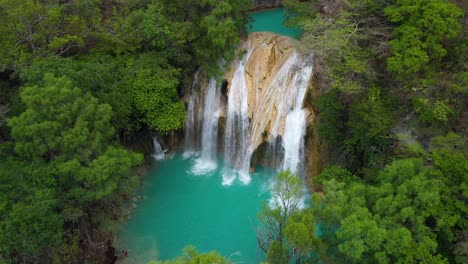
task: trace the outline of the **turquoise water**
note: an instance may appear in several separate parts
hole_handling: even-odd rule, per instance
[[[238,263],[259,263],[264,260],[264,254],[258,249],[255,229],[258,225],[257,214],[261,207],[262,201],[270,199],[269,187],[274,171],[266,168],[257,167],[249,184],[245,185],[236,180],[231,186],[222,186],[222,158],[218,162],[218,169],[208,175],[195,175],[190,172],[194,164],[195,159],[184,159],[181,154],[177,154],[172,157],[156,162],[154,167],[142,181],[142,187],[137,193],[144,198],[137,203],[137,207],[132,213],[132,217],[125,225],[117,237],[116,245],[118,252],[124,250],[128,252],[128,257],[121,259],[118,263],[146,263],[151,260],[165,260],[173,258],[182,254],[182,249],[188,245],[195,245],[199,252],[217,251]],[[252,13],[254,21],[249,32],[267,31],[296,38],[300,35],[300,30],[284,27],[284,8]]]
[[[285,12],[284,8],[275,9],[250,13],[254,20],[250,25],[252,27],[248,27],[249,33],[254,32],[261,32],[265,31],[296,38],[301,34],[301,31],[297,29],[287,27],[283,24],[285,20]]]
[[[232,255],[231,259],[241,263],[260,263],[264,257],[257,247],[255,228],[258,224],[257,215],[263,200],[269,200],[269,182],[274,172],[265,168],[257,168],[250,183],[246,186],[236,180],[231,186],[223,186],[221,173],[222,161],[218,161],[218,169],[210,175],[194,175],[190,173],[194,160],[185,160],[178,154],[173,157],[158,162],[153,170],[143,179],[142,188],[138,193],[144,198],[133,212],[132,217],[118,236],[117,250],[128,250],[127,263],[146,263],[150,260],[160,259],[165,260],[181,255],[181,251],[187,244],[195,245],[200,252],[216,250],[225,256]]]

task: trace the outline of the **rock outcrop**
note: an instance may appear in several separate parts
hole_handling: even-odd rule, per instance
[[[283,2],[283,0],[254,0],[253,3],[253,8],[256,9],[274,8],[282,6]]]
[[[300,84],[298,78],[301,78],[301,67],[311,67],[311,58],[304,57],[297,52],[295,40],[287,37],[264,32],[257,32],[249,35],[248,39],[243,42],[240,53],[244,53],[248,58],[244,65],[247,88],[251,138],[250,138],[252,152],[265,140],[273,141],[275,137],[284,135],[286,116],[291,109],[298,103],[302,105],[302,101],[297,103],[296,100],[303,100],[303,98],[297,98],[299,92],[296,86]],[[236,66],[231,71],[226,77],[228,84],[228,90],[230,89]],[[314,115],[312,111],[306,111],[308,122],[313,121]],[[310,78],[304,88],[307,89],[310,84]]]
[[[218,150],[224,152],[225,165],[224,172],[236,171],[235,174],[226,173],[226,183],[232,183],[237,174],[243,183],[250,181],[249,173],[254,163],[261,163],[283,170],[289,169],[294,172],[305,176],[309,179],[319,171],[322,166],[319,143],[314,130],[315,114],[310,103],[314,93],[312,83],[313,61],[311,55],[303,55],[298,52],[296,39],[265,32],[257,32],[249,35],[238,48],[238,59],[233,62],[222,83],[217,86],[221,89],[220,108],[209,110],[213,114],[208,117],[204,114],[213,100],[207,100],[205,95],[208,84],[204,77],[200,78],[200,82],[192,87],[192,93],[187,99],[189,112],[186,127],[186,140],[193,140],[186,145],[186,151],[190,152],[193,149],[200,149],[202,135],[207,132],[201,125],[208,120],[217,120],[218,136],[211,139],[212,143],[217,140]]]

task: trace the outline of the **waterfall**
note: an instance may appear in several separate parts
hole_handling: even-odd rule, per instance
[[[201,140],[201,148],[200,155],[197,159],[193,168],[192,167],[192,172],[196,174],[205,174],[215,170],[217,166],[216,157],[217,144],[218,122],[220,107],[220,92],[215,79],[211,78],[205,92],[203,103],[202,123]]]
[[[257,107],[254,113],[252,129],[252,136],[257,145],[262,139],[262,135],[265,130],[270,120],[264,117],[264,113],[268,113],[277,108],[277,114],[271,129],[270,130],[270,142],[274,142],[274,140],[280,133],[280,128],[286,113],[291,108],[290,95],[287,95],[289,91],[294,90],[295,87],[289,87],[290,75],[299,58],[297,53],[293,53],[282,65],[273,79],[271,83],[267,86],[265,91],[257,103]]]
[[[197,94],[195,89],[198,82],[198,72],[195,76],[191,89],[190,97],[188,101],[187,118],[185,125],[185,155],[189,157],[197,153],[197,158],[191,172],[198,174],[205,174],[217,169],[216,155],[217,149],[218,124],[219,116],[225,116],[226,120],[223,138],[224,148],[224,164],[222,175],[224,185],[230,185],[237,179],[244,184],[248,184],[250,180],[250,165],[252,156],[261,144],[267,142],[267,146],[263,145],[262,150],[267,152],[266,156],[277,169],[288,170],[299,174],[303,171],[304,147],[304,140],[309,112],[302,107],[305,96],[312,74],[312,58],[298,53],[294,43],[290,39],[265,33],[250,34],[248,41],[243,43],[243,57],[234,62],[230,71],[226,74],[227,86],[227,95],[226,107],[221,106],[221,92],[214,78],[210,79],[207,86]]]
[[[283,138],[282,144],[284,149],[284,157],[282,169],[285,170],[289,169],[290,171],[294,173],[298,172],[298,166],[301,160],[301,151],[303,148],[303,138],[305,134],[305,128],[306,120],[304,111],[300,110],[294,110],[287,115],[286,121],[285,132]]]
[[[155,160],[160,160],[164,159],[165,155],[165,151],[163,151],[161,146],[157,140],[157,138],[155,137],[153,137],[153,156]]]
[[[198,84],[200,71],[197,71],[194,76],[194,80],[193,81],[190,92],[190,96],[187,111],[187,115],[185,125],[185,141],[184,152],[183,154],[184,158],[188,158],[196,154],[196,138],[199,133],[199,127],[197,121],[197,115],[198,113],[195,108],[196,106],[196,102],[197,94],[195,90]]]
[[[247,185],[250,181],[249,170],[252,153],[250,148],[249,121],[248,90],[245,75],[245,64],[248,60],[252,52],[251,48],[238,63],[237,68],[232,79],[229,91],[228,98],[226,122],[225,135],[225,147],[224,152],[225,162],[225,166],[223,170],[223,184],[228,185],[232,184],[238,174],[240,180]]]
[[[227,104],[224,149],[225,166],[223,170],[223,184],[230,185],[237,178],[244,184],[249,183],[250,179],[249,173],[251,156],[257,147],[266,140],[270,143],[266,150],[275,152],[269,154],[269,158],[274,159],[271,163],[284,170],[288,169],[295,173],[300,173],[303,157],[307,113],[302,107],[305,96],[312,73],[312,59],[301,55],[294,50],[283,53],[276,53],[267,42],[252,44],[247,42],[248,51],[243,58],[235,63],[229,87]],[[261,57],[266,53],[271,57]],[[270,58],[277,64],[271,64]],[[262,74],[258,69],[263,69]]]
[[[304,138],[306,131],[306,114],[302,106],[310,79],[312,74],[312,57],[305,59],[299,69],[296,70],[291,83],[297,89],[294,89],[290,99],[294,108],[287,114],[284,134],[282,143],[284,150],[283,170],[291,169],[291,172],[296,173],[300,172],[300,166],[303,159],[304,145]]]

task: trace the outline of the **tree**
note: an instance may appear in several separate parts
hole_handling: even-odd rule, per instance
[[[462,132],[466,130],[464,98],[466,82],[466,37],[462,30],[462,5],[457,1],[433,0],[360,1],[284,0],[289,23],[304,30],[301,41],[304,52],[314,52],[315,87],[321,94],[315,106],[319,111],[318,135],[327,147],[326,155],[330,165],[341,164],[344,168],[331,166],[314,179],[314,188],[324,192],[313,194],[312,208],[314,218],[320,223],[321,239],[324,243],[323,251],[317,251],[321,261],[336,263],[409,263],[417,262],[440,263],[462,261],[466,255],[464,230],[466,226],[466,140]],[[401,156],[418,159],[395,159],[394,134],[401,139],[405,136],[406,152]],[[446,132],[457,131],[461,136]]]
[[[397,24],[393,34],[395,38],[389,42],[392,48],[392,56],[388,58],[388,68],[392,71],[402,75],[403,76],[412,76],[408,74],[419,72],[435,65],[439,64],[442,59],[446,56],[447,52],[444,46],[444,42],[458,35],[461,29],[461,25],[459,19],[463,14],[461,10],[456,5],[443,0],[425,0],[421,1],[399,0],[394,5],[390,5],[385,9],[385,13],[390,21]]]
[[[309,224],[315,225],[313,218],[307,211],[299,211],[303,207],[304,191],[304,184],[298,176],[288,171],[278,173],[271,189],[272,196],[270,205],[263,203],[262,209],[258,216],[262,226],[257,231],[257,238],[260,249],[267,253],[267,261],[274,263],[279,263],[286,258],[290,259],[295,253],[298,257],[298,261],[300,261],[300,257],[308,247],[310,247],[309,243],[314,235],[314,226],[310,227]],[[300,232],[306,231],[305,235]],[[284,242],[288,239],[288,244]]]
[[[364,167],[374,163],[382,162],[378,160],[385,154],[391,141],[389,136],[393,123],[393,116],[388,99],[382,93],[380,88],[372,87],[361,101],[351,106],[350,112],[350,116],[348,124],[351,136],[346,142],[346,144],[350,150],[354,159],[352,165],[355,168]]]
[[[314,217],[311,209],[302,209],[302,210],[293,212],[289,217],[286,225],[285,230],[286,245],[291,248],[291,252],[292,256],[296,258],[296,263],[299,264],[306,257],[312,255],[310,254],[314,249],[318,251],[322,250],[321,242],[317,236],[316,232],[316,228],[317,224]]]
[[[162,134],[166,134],[174,130],[182,128],[186,113],[184,104],[178,98],[177,90],[179,71],[169,66],[166,68],[159,68],[155,71],[151,71],[147,69],[138,70],[135,77],[130,82],[129,89],[132,96],[135,107],[141,117],[143,122],[147,124],[150,128],[157,131]]]
[[[296,175],[288,171],[278,173],[277,175],[271,191],[272,192],[271,205],[269,205],[265,202],[263,203],[261,212],[258,215],[262,227],[258,229],[257,236],[259,247],[266,253],[271,242],[275,240],[282,244],[284,237],[284,231],[289,215],[300,208],[300,204],[304,196],[304,186],[302,180]]]
[[[101,104],[89,94],[83,94],[80,89],[72,87],[71,81],[66,78],[56,78],[50,75],[45,76],[45,87],[25,87],[21,94],[22,101],[26,107],[26,111],[19,116],[11,118],[8,123],[12,131],[12,136],[15,141],[15,152],[23,159],[45,163],[51,165],[58,173],[56,180],[62,196],[65,209],[69,206],[81,210],[85,204],[97,201],[105,197],[110,197],[117,191],[120,184],[131,168],[141,163],[141,156],[111,145],[111,140],[114,135],[114,130],[110,124],[111,114],[111,109],[109,105]],[[77,219],[82,213],[78,213],[69,220]]]
[[[196,41],[194,47],[197,54],[198,61],[202,64],[203,67],[211,71],[216,71],[219,66],[215,63],[220,59],[224,59],[229,63],[234,57],[234,52],[236,47],[239,42],[239,31],[245,26],[237,22],[233,19],[241,17],[236,17],[238,12],[245,12],[246,8],[250,2],[245,0],[237,1],[228,1],[206,0],[203,4],[211,7],[211,11],[201,18],[200,28],[203,36]],[[214,65],[216,68],[212,69]],[[205,47],[211,47],[208,49]]]
[[[127,43],[130,49],[141,48],[145,52],[157,52],[170,61],[173,66],[193,69],[195,68],[186,65],[199,65],[205,72],[211,73],[219,73],[218,61],[225,60],[228,64],[234,57],[234,52],[239,40],[239,34],[245,31],[245,25],[247,21],[247,11],[251,4],[249,0],[242,0],[216,1],[212,0],[196,1],[177,1],[163,0],[161,1],[150,1],[136,6],[120,24],[122,31],[121,38]]]
[[[337,247],[342,255],[350,261],[365,263],[408,263],[426,260],[432,263],[445,263],[446,259],[438,253],[437,232],[442,229],[453,226],[455,219],[451,213],[446,211],[442,202],[443,194],[443,186],[440,181],[438,172],[424,166],[422,160],[418,159],[396,160],[380,172],[375,185],[366,186],[359,179],[347,176],[344,172],[336,169],[325,171],[325,177],[331,177],[330,173],[338,173],[345,176],[348,180],[343,181],[339,175],[338,180],[330,179],[324,181],[325,200],[316,194],[314,200],[319,205],[315,207],[315,215],[320,222],[331,227],[330,231],[331,236],[324,237],[330,248]]]
[[[446,136],[440,136],[436,137],[431,140],[429,157],[432,159],[434,168],[440,171],[443,185],[443,193],[442,200],[445,212],[453,217],[445,221],[455,221],[454,228],[442,228],[438,233],[438,239],[441,251],[445,254],[450,256],[453,250],[454,259],[459,259],[459,263],[463,263],[462,259],[467,257],[466,242],[467,238],[465,230],[468,228],[468,208],[467,204],[468,190],[468,179],[465,174],[468,169],[468,153],[465,141],[462,136],[452,132],[448,132]],[[456,245],[454,251],[452,244]]]
[[[55,182],[53,170],[46,167],[42,164],[37,162],[33,163],[14,160],[10,157],[2,157],[0,164],[0,206],[0,262],[5,263],[33,263],[48,250],[52,250],[60,244],[62,237],[63,219],[58,210],[59,204],[59,200],[55,188]]]
[[[74,53],[85,46],[85,41],[89,34],[91,28],[95,28],[100,21],[99,4],[100,0],[81,0],[69,2],[51,1],[53,0],[41,1],[26,0],[24,1],[2,0],[0,3],[0,14],[5,22],[0,25],[0,33],[2,36],[0,43],[3,48],[1,52],[0,71],[7,69],[17,69],[29,63],[36,58],[43,57],[50,55],[57,55],[62,56],[68,54]]]
[[[184,255],[173,260],[165,261],[151,261],[150,264],[211,264],[215,263],[220,264],[229,264],[233,262],[227,259],[214,250],[208,253],[199,253],[194,246],[188,246],[183,249]]]
[[[99,54],[100,55],[82,57],[78,59],[69,57],[65,58],[57,56],[51,56],[37,61],[30,66],[26,68],[21,69],[20,74],[21,79],[25,86],[45,86],[44,76],[48,73],[58,77],[66,77],[72,81],[72,86],[79,87],[85,93],[89,93],[98,99],[99,102],[109,104],[112,108],[112,124],[117,130],[135,131],[139,124],[135,117],[137,112],[132,106],[132,99],[128,90],[127,84],[124,80],[128,76],[132,69],[127,69],[128,62],[132,56],[123,56],[115,57]]]
[[[318,127],[317,128],[320,138],[324,140],[329,144],[333,146],[338,144],[343,141],[344,137],[343,132],[344,126],[343,117],[343,113],[344,107],[339,98],[339,91],[336,89],[334,89],[325,94],[319,97],[317,101],[317,106],[320,112],[319,119]]]
[[[279,264],[288,263],[289,259],[288,252],[278,240],[272,240],[270,244],[266,253],[266,259],[265,259],[268,264]]]

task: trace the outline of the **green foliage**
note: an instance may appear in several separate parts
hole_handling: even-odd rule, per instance
[[[462,11],[454,2],[439,0],[356,1],[286,0],[288,23],[303,29],[301,42],[306,53],[314,52],[316,85],[321,94],[316,103],[319,112],[318,135],[327,147],[329,165],[340,164],[345,167],[331,166],[324,170],[318,178],[314,178],[314,189],[324,192],[314,194],[312,200],[313,215],[320,226],[322,245],[318,243],[313,246],[321,261],[328,263],[433,263],[462,262],[466,254],[466,237],[463,232],[466,228],[466,164],[467,160],[465,126],[466,108],[463,98],[466,92],[466,37],[462,32]],[[418,159],[395,160],[395,154],[401,157],[417,157]],[[441,137],[453,129],[462,135],[451,133]],[[396,137],[399,144],[393,144]]]
[[[333,146],[343,141],[344,137],[343,132],[342,132],[344,128],[342,111],[344,110],[344,106],[342,104],[339,99],[339,91],[336,89],[334,89],[323,95],[318,98],[317,103],[318,110],[320,111],[319,119],[320,119],[317,129],[320,138],[325,140],[329,144]]]
[[[450,106],[447,100],[440,101],[438,100],[433,104],[430,103],[428,99],[420,97],[415,99],[414,102],[415,109],[418,114],[418,117],[420,121],[426,124],[438,125],[439,124],[444,125],[448,123],[450,118],[455,114],[453,109]]]
[[[385,145],[385,137],[387,136],[392,125],[392,115],[386,98],[382,94],[380,89],[375,87],[370,89],[366,98],[357,104],[352,106],[351,109],[350,120],[348,124],[353,134],[352,139],[355,142],[363,142],[360,144],[364,145],[371,142],[375,142],[379,141],[381,145]]]
[[[285,0],[284,5],[286,8],[286,24],[288,25],[295,26],[305,24],[305,21],[316,18],[318,14],[316,8],[316,1],[307,1],[289,0]]]
[[[59,205],[59,200],[54,188],[55,184],[53,172],[42,164],[17,161],[10,158],[0,160],[0,188],[2,191],[0,194],[0,262],[13,263],[29,263],[33,262],[47,250],[55,248],[61,242],[63,221],[57,209]]]
[[[63,191],[67,192],[66,196],[80,206],[85,202],[92,202],[111,195],[117,190],[121,178],[127,174],[130,168],[141,163],[142,157],[117,147],[108,146],[113,136],[114,130],[110,123],[112,111],[109,105],[101,104],[89,94],[83,94],[79,88],[72,88],[72,82],[65,78],[55,78],[49,74],[45,76],[45,87],[25,87],[21,94],[22,101],[26,106],[26,111],[19,116],[10,119],[9,125],[12,129],[12,136],[15,140],[15,150],[18,155],[25,159],[50,163],[55,167],[60,175],[59,183]]]
[[[129,13],[128,17],[121,22],[122,38],[129,44],[129,48],[140,48],[146,51],[158,51],[177,66],[186,66],[191,63],[201,66],[205,71],[213,73],[218,71],[217,63],[221,58],[228,62],[233,59],[235,48],[239,40],[239,33],[243,32],[247,19],[246,14],[251,2],[247,0],[233,1],[216,1],[212,0],[196,1],[173,1],[163,0],[161,1],[151,1],[147,6],[143,5]]]
[[[263,203],[262,208],[258,215],[261,225],[257,233],[258,246],[266,253],[272,241],[277,241],[281,244],[283,244],[284,234],[284,230],[286,226],[289,215],[295,211],[299,210],[299,206],[304,194],[304,184],[298,176],[288,171],[284,171],[277,174],[272,190],[272,204]]]
[[[277,241],[281,244],[283,244],[284,232],[289,215],[299,209],[300,203],[304,194],[304,184],[298,176],[288,171],[277,173],[271,192],[272,192],[272,204],[270,205],[263,203],[262,208],[258,215],[261,225],[257,233],[258,246],[266,253],[272,241]]]
[[[162,68],[154,72],[144,69],[137,72],[135,77],[131,83],[131,91],[134,103],[137,109],[142,116],[143,121],[151,128],[163,134],[168,133],[173,130],[176,130],[181,128],[185,119],[185,107],[181,101],[179,101],[176,88],[177,88],[179,71],[175,69],[164,69]]]
[[[385,153],[390,142],[389,134],[394,121],[390,106],[387,99],[381,92],[379,88],[374,87],[369,90],[366,98],[351,106],[350,113],[350,118],[348,124],[351,136],[346,142],[347,146],[351,149],[351,153],[357,159],[351,164],[355,168],[381,163],[380,159]]]
[[[430,148],[431,152],[430,156],[433,160],[434,168],[440,171],[443,175],[442,179],[446,187],[444,201],[447,210],[454,214],[458,215],[457,228],[463,230],[465,230],[468,226],[468,208],[467,204],[468,190],[468,179],[465,174],[468,170],[468,149],[462,137],[452,132],[450,132],[445,136],[436,137],[432,139]],[[447,234],[452,238],[453,238],[453,234]]]
[[[229,63],[248,19],[247,10],[250,6],[250,0],[212,1],[174,1],[170,0],[128,1],[77,0],[71,1],[22,1],[0,0],[0,47],[0,117],[1,139],[0,154],[9,160],[0,160],[0,168],[9,168],[0,172],[1,195],[0,200],[0,262],[31,263],[42,261],[53,261],[57,263],[72,263],[93,248],[93,239],[104,236],[95,228],[108,223],[123,195],[132,192],[138,181],[129,170],[142,162],[142,156],[128,151],[119,146],[116,139],[128,146],[127,138],[133,139],[151,132],[166,134],[180,129],[185,118],[185,108],[179,93],[195,69],[200,67],[208,74],[217,74],[219,61]],[[191,263],[210,263],[221,258],[211,253],[194,257]]]
[[[461,25],[459,20],[463,14],[459,7],[453,4],[443,0],[425,0],[419,1],[401,0],[397,0],[395,4],[389,6],[385,9],[385,13],[390,21],[398,24],[394,31],[394,39],[389,42],[392,48],[392,56],[388,58],[388,69],[399,74],[409,74],[419,72],[437,64],[446,56],[447,52],[444,46],[444,42],[457,36],[461,30]]]
[[[82,217],[86,216],[86,207],[93,203],[99,203],[103,198],[110,199],[120,192],[126,192],[126,185],[131,177],[129,173],[131,168],[142,163],[142,156],[110,144],[114,135],[114,130],[110,123],[112,108],[106,104],[100,104],[96,98],[72,86],[72,81],[66,78],[57,78],[47,74],[42,88],[38,86],[22,87],[21,98],[26,109],[21,115],[12,118],[8,121],[15,144],[16,158],[24,161],[12,160],[5,164],[1,174],[2,190],[14,187],[0,198],[2,215],[0,219],[1,241],[0,256],[6,259],[13,255],[13,262],[34,262],[48,250],[77,250],[76,239],[67,239],[67,243],[61,243],[63,233],[62,226],[66,223],[71,226]],[[68,255],[62,252],[57,257]],[[69,259],[79,256],[75,253]],[[23,164],[27,161],[31,166]]]
[[[303,210],[294,212],[289,216],[285,230],[286,245],[291,248],[294,253],[296,258],[296,262],[300,263],[302,258],[303,260],[305,256],[310,256],[310,252],[314,249],[319,251],[321,248],[321,242],[318,238],[316,234],[316,222],[312,210],[308,209],[303,209]]]
[[[73,230],[72,232],[66,231],[63,238],[62,243],[57,249],[52,256],[52,263],[54,264],[67,263],[71,263],[80,257],[81,250],[80,245],[80,236],[78,230]]]
[[[0,26],[2,53],[0,70],[11,69],[21,76],[26,85],[43,85],[42,80],[45,73],[51,73],[58,77],[67,77],[73,80],[75,85],[97,97],[101,102],[110,104],[116,114],[112,120],[119,133],[132,134],[142,127],[141,123],[145,123],[152,129],[162,133],[181,128],[180,120],[184,118],[184,111],[176,89],[199,66],[210,74],[219,72],[218,61],[228,62],[232,60],[237,43],[247,21],[248,0],[232,1],[155,1],[119,3],[118,8],[114,2],[103,4],[98,0],[83,0],[64,3],[55,1],[24,1],[20,3],[9,0],[3,0],[1,14],[7,21]],[[158,67],[153,67],[151,60],[138,69],[131,68],[134,61],[148,55],[158,61],[164,61],[164,65],[157,63]],[[142,98],[142,92],[159,91],[152,103]],[[132,94],[135,84],[129,80],[140,77],[148,80],[138,80],[138,96]],[[150,73],[139,73],[146,68],[152,69]],[[157,106],[148,106],[154,102]],[[73,58],[69,55],[79,55]],[[90,52],[89,56],[82,55]],[[184,71],[178,70],[183,66]]]
[[[106,141],[112,138],[114,131],[109,122],[112,114],[110,106],[98,103],[97,99],[88,94],[83,94],[80,89],[72,87],[72,83],[66,78],[57,79],[48,74],[45,78],[45,87],[41,88],[36,86],[24,88],[21,94],[21,98],[27,109],[18,117],[10,118],[9,125],[12,129],[12,136],[16,142],[15,151],[24,158],[35,160],[58,161],[62,162],[72,160],[79,162],[88,162],[93,157],[102,154]]]
[[[267,263],[272,264],[277,264],[288,263],[289,257],[288,258],[288,253],[284,248],[280,242],[276,240],[273,240],[268,248],[266,259]]]
[[[289,171],[279,173],[276,177],[275,182],[272,188],[272,203],[268,205],[264,203],[258,216],[262,226],[258,229],[257,234],[258,245],[266,254],[266,261],[269,263],[287,263],[295,257],[296,264],[311,257],[310,253],[312,249],[321,249],[322,245],[316,234],[316,223],[311,209],[303,209],[300,207],[303,200],[304,192],[304,186],[301,179]]]
[[[86,38],[88,36],[90,29],[94,28],[100,21],[100,17],[98,12],[99,0],[94,0],[86,1],[82,0],[65,3],[57,1],[39,1],[27,0],[23,1],[3,0],[0,3],[0,16],[5,20],[0,26],[0,33],[2,36],[0,43],[3,48],[1,52],[0,70],[11,68],[15,69],[22,66],[39,57],[44,57],[50,55],[62,55],[73,52],[84,47]]]
[[[303,32],[302,40],[303,48],[315,52],[317,67],[316,72],[327,86],[349,94],[361,93],[371,82],[375,81],[375,72],[371,63],[375,58],[375,52],[368,47],[370,37],[365,31],[372,30],[377,33],[382,30],[375,21],[379,19],[368,15],[365,10],[375,9],[371,1],[341,1],[337,3],[329,3],[325,1],[310,0],[306,1],[290,0],[284,2],[288,12],[288,24],[302,28]],[[349,10],[345,12],[337,12],[345,6],[345,2]]]
[[[299,208],[300,202],[303,196],[304,188],[304,184],[302,180],[296,175],[288,171],[284,171],[277,174],[276,181],[271,190],[272,194],[272,200],[275,201],[274,206],[280,208],[283,215],[288,216],[293,212]]]
[[[152,261],[147,264],[214,264],[212,263],[226,264],[233,263],[215,251],[210,251],[212,252],[202,254],[198,252],[194,246],[188,246],[183,250],[184,256],[179,257],[173,260],[165,261]]]
[[[118,129],[136,130],[134,128],[138,127],[138,123],[132,118],[135,110],[132,107],[132,100],[129,94],[127,86],[123,79],[128,75],[129,70],[121,65],[126,65],[127,57],[114,58],[110,56],[91,56],[85,57],[80,60],[55,56],[50,56],[46,58],[38,61],[20,72],[20,77],[27,87],[36,85],[40,86],[44,86],[44,76],[48,73],[58,77],[66,77],[72,81],[72,85],[80,88],[86,93],[90,93],[100,101],[98,102],[109,104],[113,109],[112,124]]]
[[[396,160],[379,173],[376,184],[368,186],[356,178],[352,182],[348,172],[337,168],[333,168],[324,171],[324,191],[327,195],[325,200],[316,195],[314,200],[322,205],[314,208],[318,220],[325,225],[338,227],[336,231],[331,231],[331,236],[327,237],[325,241],[331,248],[337,247],[344,256],[351,261],[357,261],[363,263],[409,263],[427,260],[433,263],[446,263],[445,259],[438,252],[437,231],[455,225],[453,212],[445,211],[443,200],[444,188],[438,171],[424,166],[421,160],[417,159]],[[333,173],[337,176],[338,180],[332,178]]]

